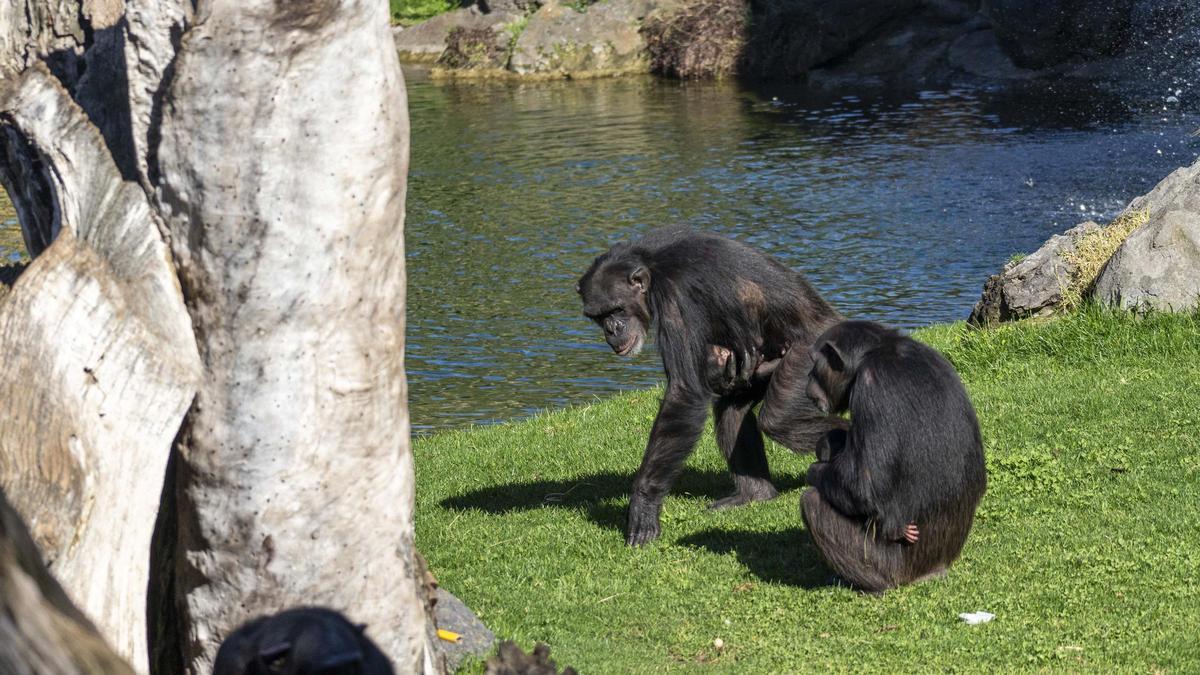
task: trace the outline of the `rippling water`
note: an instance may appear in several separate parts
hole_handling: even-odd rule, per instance
[[[937,91],[890,98],[816,97],[792,87],[749,89],[733,83],[682,83],[648,79],[513,84],[433,82],[409,72],[413,149],[407,229],[410,281],[408,366],[414,427],[420,430],[514,417],[654,383],[662,376],[653,350],[632,361],[617,359],[602,343],[598,330],[582,318],[573,283],[595,256],[613,243],[661,224],[681,222],[727,234],[761,247],[803,273],[846,314],[910,328],[966,318],[986,277],[1015,253],[1034,251],[1049,235],[1086,219],[1110,217],[1172,170],[1195,159],[1200,142],[1188,136],[1200,123],[1193,114],[1173,108],[1136,112],[1087,91]]]
[[[662,375],[652,349],[632,361],[618,359],[603,344],[598,330],[582,318],[573,283],[593,258],[613,243],[665,223],[684,223],[730,235],[760,247],[800,271],[845,314],[909,328],[966,318],[985,278],[1013,254],[1032,251],[1049,235],[1088,218],[1108,218],[1176,167],[1194,162],[1200,143],[1189,134],[1200,125],[1195,113],[1173,107],[1129,112],[1120,102],[1081,90],[1001,92],[954,90],[874,98],[816,96],[797,88],[749,88],[733,83],[680,83],[647,78],[515,84],[431,82],[418,71],[409,71],[413,147],[407,223],[409,266],[409,376],[412,419],[418,432],[520,416],[655,383]]]

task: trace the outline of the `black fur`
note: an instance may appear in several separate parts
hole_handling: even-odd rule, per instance
[[[969,397],[952,365],[938,351],[873,322],[848,321],[835,326],[818,338],[811,353],[814,364],[808,386],[809,395],[820,408],[833,413],[850,412],[850,429],[830,431],[818,446],[817,460],[808,471],[809,490],[801,500],[805,522],[824,558],[839,575],[857,587],[875,592],[943,573],[958,556],[972,524],[974,512],[987,484],[979,425]],[[921,533],[915,544],[904,542],[904,528],[914,522]]]
[[[641,345],[653,318],[657,323],[657,341],[668,382],[631,495],[627,542],[637,546],[658,536],[660,505],[701,432],[709,404],[713,406],[718,444],[735,478],[736,493],[711,505],[716,509],[774,497],[758,422],[751,408],[762,400],[762,431],[794,451],[812,450],[817,439],[836,422],[815,409],[804,394],[809,367],[808,347],[818,334],[841,318],[801,276],[758,250],[725,237],[679,229],[663,229],[632,243],[620,243],[596,259],[577,285],[586,315],[604,328],[608,344],[619,354],[633,353]],[[778,361],[770,377],[725,388],[714,383],[713,345],[724,347],[746,366],[748,360]]]
[[[248,622],[229,635],[219,648],[214,664],[213,675],[255,675],[273,673],[304,675],[392,675],[394,671],[387,658],[364,633],[365,627],[352,624],[341,614],[333,610],[316,607],[302,607],[288,610]]]

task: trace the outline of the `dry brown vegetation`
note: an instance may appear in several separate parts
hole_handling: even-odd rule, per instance
[[[702,0],[685,5],[674,13],[654,14],[647,18],[642,29],[647,45],[653,72],[686,79],[730,75],[738,70],[746,42],[749,22],[749,5],[742,0]]]
[[[1063,259],[1071,273],[1068,279],[1064,280],[1064,287],[1062,293],[1062,306],[1068,310],[1078,307],[1094,283],[1108,261],[1129,235],[1148,221],[1149,215],[1148,211],[1142,210],[1121,215],[1106,227],[1092,230],[1078,237],[1072,250],[1063,253]]]

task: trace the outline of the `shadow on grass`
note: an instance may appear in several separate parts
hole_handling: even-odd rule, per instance
[[[796,527],[778,531],[766,531],[710,529],[682,537],[675,542],[679,545],[704,549],[717,554],[735,553],[739,562],[753,574],[763,581],[813,589],[834,585],[834,575],[825,565],[804,528]]]
[[[633,478],[631,474],[612,472],[604,472],[563,480],[541,480],[488,487],[444,499],[440,504],[444,509],[475,510],[493,514],[500,514],[547,507],[556,507],[573,510],[584,509],[591,521],[605,528],[623,530],[626,524],[626,509]],[[671,495],[686,494],[713,501],[732,493],[733,483],[728,473],[719,471],[701,471],[686,467],[671,489]],[[783,475],[773,477],[774,484],[781,492],[801,488],[804,484],[803,476]]]

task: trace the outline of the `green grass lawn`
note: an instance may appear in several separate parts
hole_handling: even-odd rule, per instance
[[[424,21],[437,15],[459,7],[460,3],[455,0],[390,0],[390,12],[393,23],[407,26]]]
[[[664,507],[662,538],[641,550],[624,547],[622,534],[628,490],[656,409],[657,391],[644,391],[507,425],[436,435],[416,442],[418,543],[443,585],[477,611],[496,633],[530,648],[535,641],[549,643],[555,660],[588,673],[683,671],[726,672],[862,671],[889,672],[1052,670],[1107,672],[1200,672],[1200,315],[1136,318],[1090,310],[1053,322],[971,332],[961,324],[934,327],[917,333],[952,359],[972,394],[983,427],[990,482],[969,541],[948,578],[872,597],[834,586],[804,530],[797,507],[809,458],[775,447],[769,451],[781,496],[773,502],[713,514],[704,505],[732,489],[710,432],[705,435]],[[992,623],[967,627],[956,615],[980,609],[997,615]]]

